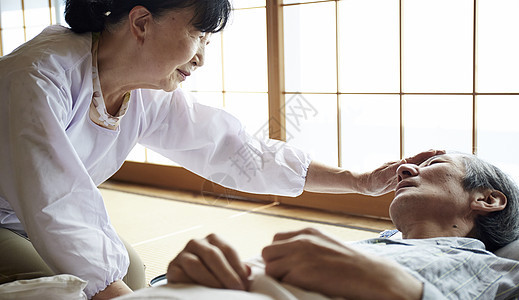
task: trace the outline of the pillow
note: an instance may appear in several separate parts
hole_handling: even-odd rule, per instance
[[[519,261],[519,240],[516,241],[511,243],[502,248],[494,252],[498,256]]]
[[[87,286],[87,282],[75,276],[66,274],[59,275],[26,280],[20,280],[0,285],[0,299],[4,299],[31,300],[35,299],[46,300],[87,300],[86,294],[82,291]]]

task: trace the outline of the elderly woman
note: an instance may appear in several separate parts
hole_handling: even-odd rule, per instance
[[[304,152],[287,146],[279,149],[272,149],[248,135],[236,119],[223,111],[194,103],[176,87],[204,63],[204,50],[210,34],[225,28],[231,8],[228,0],[67,0],[65,18],[72,29],[52,25],[30,41],[0,59],[0,182],[0,283],[20,279],[63,273],[72,274],[89,281],[85,291],[89,298],[100,299],[126,294],[145,285],[143,266],[132,249],[121,241],[111,224],[97,186],[116,172],[134,146],[139,142],[206,178],[218,172],[227,174],[237,182],[235,188],[250,192],[295,196],[306,190],[325,192],[360,192],[368,194],[382,194],[395,186],[394,171],[401,162],[388,164],[370,173],[358,174],[322,165],[311,160]],[[229,157],[243,148],[263,158],[253,180],[244,179]],[[410,159],[419,163],[437,152],[429,151]]]
[[[513,299],[519,296],[519,262],[494,256],[491,252],[519,239],[519,190],[516,184],[499,169],[471,155],[459,154],[446,154],[434,157],[421,164],[403,164],[398,169],[398,182],[394,198],[390,206],[390,215],[394,224],[402,232],[403,240],[378,238],[346,245],[312,229],[277,234],[272,244],[264,248],[262,254],[265,264],[265,273],[281,282],[312,291],[319,292],[331,297],[343,297],[347,299]],[[167,277],[170,282],[198,283],[212,287],[246,289],[250,270],[247,265],[239,261],[235,251],[217,236],[211,235],[202,240],[193,240],[186,247],[169,265]]]

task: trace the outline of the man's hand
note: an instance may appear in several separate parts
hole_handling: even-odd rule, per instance
[[[408,163],[417,165],[420,164],[431,157],[446,153],[442,150],[428,150],[411,157],[399,161],[391,162],[385,164],[371,172],[364,173],[359,176],[359,183],[358,190],[362,193],[368,195],[382,195],[395,189],[397,182],[396,170],[400,165]]]
[[[368,256],[333,239],[313,229],[305,229],[305,230],[288,233],[278,234],[270,246],[265,247],[262,254],[266,264],[266,273],[282,282],[290,284],[304,289],[321,293],[331,297],[342,297],[354,299],[420,299],[423,291],[422,283],[408,273],[396,263],[373,256]]]
[[[248,290],[248,277],[250,274],[250,268],[241,262],[236,251],[229,245],[217,236],[212,234],[203,239],[197,240],[191,240],[181,252],[170,262],[166,275],[168,282],[175,283],[193,283],[215,288],[222,288],[240,290]]]

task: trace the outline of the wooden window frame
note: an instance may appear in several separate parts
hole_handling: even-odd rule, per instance
[[[25,4],[25,0],[19,0],[21,4],[21,5],[23,20],[24,41],[27,41],[27,28],[26,23]],[[53,6],[52,1],[54,0],[48,0],[49,16],[49,25],[54,24],[55,20],[53,20]],[[2,36],[3,29],[1,25],[0,26],[0,56],[4,55],[3,47]]]
[[[284,204],[351,214],[356,215],[371,216],[385,219],[389,218],[388,207],[393,197],[393,193],[377,197],[373,197],[355,194],[337,195],[305,192],[297,197],[286,197],[271,195],[262,195],[239,192],[230,190],[215,184],[208,184],[207,180],[179,166],[168,166],[127,161],[122,167],[112,178],[116,180],[171,189],[191,191],[197,193],[210,193],[254,201],[277,202]],[[286,141],[286,133],[285,129],[286,121],[282,108],[285,104],[285,99],[283,29],[283,9],[282,0],[266,0],[266,7],[267,48],[268,78],[269,120],[269,138]]]
[[[220,187],[211,186],[209,190],[205,189],[205,180],[180,167],[164,166],[132,162],[127,162],[113,178],[119,180],[174,189],[187,190],[199,193],[208,192],[262,201],[272,201],[286,204],[341,212],[358,215],[365,215],[383,218],[388,218],[388,208],[394,194],[390,193],[379,197],[372,197],[354,194],[340,195],[309,193],[305,192],[300,196],[295,198],[239,193]],[[283,4],[281,0],[266,0],[266,11],[268,70],[269,128],[269,137],[280,140],[286,140],[286,133],[285,128],[286,120],[282,108],[285,104],[285,98],[295,93],[285,91],[284,51],[283,34],[283,10],[284,6],[301,5],[329,2],[335,2],[336,8],[336,33],[338,42],[340,26],[337,7],[340,0],[318,0],[306,3],[294,4]],[[403,85],[403,25],[402,4],[404,0],[399,0],[399,45],[400,84],[398,93],[344,93],[339,90],[339,72],[340,56],[337,48],[337,103],[338,161],[340,167],[341,161],[341,152],[340,95],[367,95],[371,94],[392,95],[398,95],[400,100],[400,158],[404,157],[404,126],[403,113],[404,99],[406,95],[467,95],[472,97],[472,153],[477,155],[477,95],[519,95],[519,93],[477,93],[477,47],[478,1],[474,0],[473,15],[473,30],[472,93],[405,93]]]

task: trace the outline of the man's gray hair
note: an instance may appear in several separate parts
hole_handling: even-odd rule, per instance
[[[481,240],[489,251],[494,251],[514,241],[519,239],[519,189],[516,183],[506,174],[498,168],[472,155],[463,155],[465,166],[465,176],[462,183],[465,190],[469,191],[489,189],[501,191],[507,198],[507,205],[503,210],[490,213],[486,215],[481,215],[476,219],[475,228],[475,237]]]

